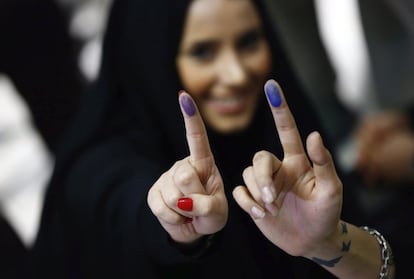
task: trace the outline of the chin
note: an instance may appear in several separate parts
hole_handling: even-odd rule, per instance
[[[220,121],[222,122],[215,124],[217,125],[210,125],[211,128],[218,133],[226,135],[238,133],[243,131],[247,129],[250,123],[250,120],[240,120],[236,121]]]

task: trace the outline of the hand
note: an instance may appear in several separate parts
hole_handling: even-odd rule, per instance
[[[371,114],[363,118],[361,122],[358,126],[355,133],[356,137],[362,151],[369,149],[372,145],[380,142],[389,135],[397,131],[402,131],[410,129],[409,121],[409,117],[402,112],[390,111],[386,111],[378,113]]]
[[[239,186],[233,191],[233,195],[237,202],[253,219],[260,230],[271,242],[291,255],[311,257],[312,253],[318,249],[319,245],[327,241],[338,232],[339,221],[342,204],[342,185],[338,177],[330,154],[323,144],[320,135],[316,132],[311,134],[307,140],[307,148],[308,154],[313,163],[312,167],[304,150],[302,142],[293,117],[283,96],[280,88],[274,80],[266,82],[265,89],[271,108],[279,136],[284,152],[284,157],[282,161],[272,154],[266,151],[261,151],[255,154],[252,165],[244,170],[243,177],[247,187]]]
[[[368,116],[362,121],[357,130],[356,135],[359,151],[358,150],[357,168],[368,185],[376,184],[380,181],[387,182],[397,182],[406,181],[412,177],[412,160],[414,152],[414,146],[413,134],[410,129],[408,116],[402,113],[396,112],[383,112],[378,114]]]
[[[397,131],[387,136],[384,140],[373,145],[371,149],[374,152],[367,154],[364,161],[360,165],[360,170],[367,182],[371,184],[382,182],[406,182],[414,180],[414,133],[410,131]]]
[[[203,235],[212,234],[222,229],[227,222],[228,212],[228,206],[221,176],[216,166],[211,150],[203,121],[193,100],[188,93],[181,93],[179,99],[185,123],[188,144],[190,152],[190,156],[174,164],[168,171],[163,174],[151,188],[148,194],[148,205],[163,227],[176,242],[185,243],[193,243]]]

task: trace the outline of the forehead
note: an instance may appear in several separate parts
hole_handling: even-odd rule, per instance
[[[254,5],[251,0],[194,0],[190,5],[184,27],[184,37],[190,37],[194,39],[198,38],[228,36],[244,30],[261,26],[261,21]]]

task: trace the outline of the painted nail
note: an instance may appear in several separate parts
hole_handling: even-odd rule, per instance
[[[251,209],[252,214],[255,219],[261,219],[265,216],[265,212],[259,208],[255,206],[254,205]]]
[[[263,188],[262,189],[262,198],[264,203],[268,204],[273,202],[275,198],[275,196],[271,188],[272,187],[266,186]]]
[[[281,105],[282,101],[281,95],[277,86],[274,81],[268,81],[265,85],[265,91],[267,96],[270,103],[273,107],[278,107]]]
[[[193,207],[193,200],[190,198],[179,198],[177,202],[177,207],[182,210],[187,211],[192,211]]]
[[[191,98],[187,95],[182,95],[184,96],[180,96],[180,103],[183,109],[188,116],[192,116],[195,114],[196,110],[195,106]]]
[[[184,224],[188,224],[192,222],[194,220],[191,218],[186,218],[183,223]]]

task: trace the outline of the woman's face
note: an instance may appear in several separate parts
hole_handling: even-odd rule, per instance
[[[194,98],[207,125],[220,133],[229,133],[242,130],[248,126],[254,114],[265,81],[269,76],[271,68],[271,57],[269,45],[264,35],[261,20],[251,0],[194,0],[190,5],[183,31],[183,36],[179,47],[179,51],[176,61],[178,72],[184,87]]]

